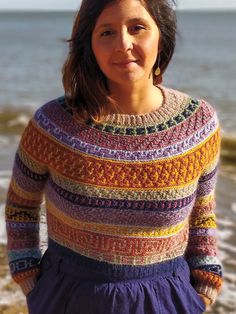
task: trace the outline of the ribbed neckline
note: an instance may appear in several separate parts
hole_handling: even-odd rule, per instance
[[[137,127],[138,126],[153,125],[165,122],[166,120],[180,112],[180,106],[186,105],[187,95],[167,88],[163,86],[158,85],[158,88],[161,90],[163,98],[162,104],[155,110],[151,112],[142,114],[122,114],[118,113],[105,115],[102,120],[102,124]]]

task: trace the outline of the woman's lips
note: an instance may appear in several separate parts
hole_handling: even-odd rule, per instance
[[[137,60],[121,60],[123,61],[113,62],[114,65],[119,67],[124,68],[132,66],[137,63]]]

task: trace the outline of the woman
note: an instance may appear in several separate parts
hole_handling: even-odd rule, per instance
[[[208,305],[214,303],[222,283],[221,265],[217,257],[215,204],[214,197],[220,142],[218,119],[212,107],[203,100],[196,100],[186,94],[161,86],[162,76],[171,59],[175,45],[176,20],[172,6],[165,0],[138,0],[104,1],[84,0],[74,23],[68,58],[63,68],[63,80],[66,96],[49,102],[38,109],[26,128],[17,151],[7,200],[6,215],[9,260],[12,276],[25,293],[30,313],[83,313],[146,314],[203,313]],[[48,248],[42,259],[39,247],[39,208],[44,194],[46,202],[48,233]]]

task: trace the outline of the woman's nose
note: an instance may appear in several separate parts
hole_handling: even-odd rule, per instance
[[[124,31],[117,35],[116,50],[119,51],[125,51],[132,50],[133,46],[132,36],[128,33]]]

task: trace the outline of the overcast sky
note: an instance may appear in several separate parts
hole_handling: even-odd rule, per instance
[[[81,0],[43,0],[37,1],[33,0],[0,0],[0,9],[20,9],[24,10],[37,9],[64,10],[62,9],[74,10],[78,8]],[[177,0],[179,9],[231,9],[233,8],[236,9],[236,0]],[[95,0],[98,1],[100,0]]]

